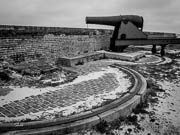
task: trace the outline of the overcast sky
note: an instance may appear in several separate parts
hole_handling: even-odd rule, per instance
[[[67,27],[87,27],[85,20],[85,16],[101,16],[120,15],[124,15],[131,14],[143,16],[144,20],[144,30],[148,31],[152,31],[173,32],[180,33],[180,0],[0,0],[0,24],[26,25],[50,26]],[[103,26],[89,25],[89,28],[93,28],[97,27],[104,28],[108,28]]]

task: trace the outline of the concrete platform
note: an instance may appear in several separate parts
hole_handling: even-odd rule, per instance
[[[31,135],[38,134],[53,134],[57,133],[64,134],[78,131],[84,129],[90,128],[98,123],[103,119],[107,121],[111,121],[121,116],[125,117],[126,116],[131,113],[132,109],[138,104],[140,103],[143,96],[146,91],[146,82],[142,76],[139,76],[139,74],[132,70],[127,69],[117,64],[115,67],[132,75],[137,82],[132,89],[136,89],[134,93],[129,93],[118,99],[110,103],[105,105],[78,115],[69,116],[64,118],[59,118],[52,120],[38,121],[26,122],[12,123],[0,124],[0,131],[9,134],[33,134]],[[26,104],[27,100],[34,99],[38,99],[39,98],[48,101],[46,105],[60,105],[60,103],[51,102],[52,98],[52,94],[58,96],[64,94],[60,92],[65,92],[66,97],[69,97],[71,94],[71,98],[64,98],[69,102],[64,102],[64,104],[72,102],[77,102],[77,99],[81,100],[82,97],[87,95],[92,92],[94,93],[114,89],[117,87],[118,83],[114,77],[114,75],[110,73],[111,74],[106,74],[98,79],[91,80],[72,85],[63,91],[58,91],[60,90],[49,92],[46,94],[38,95],[38,97],[34,96],[24,99],[20,100],[18,103]],[[112,64],[106,63],[96,61],[94,64],[94,67],[86,65],[88,67],[83,69],[84,65],[76,67],[80,69],[80,72],[82,68],[87,74],[89,72],[101,70],[102,67],[106,67]],[[31,106],[40,105],[36,100],[34,104],[28,104]],[[16,106],[16,102],[13,104],[9,104],[3,107],[9,106],[10,108],[14,105]],[[77,92],[78,89],[78,94],[72,94],[72,92]],[[75,97],[79,95],[80,98]]]
[[[58,60],[56,62],[57,65],[60,65],[69,67],[73,67],[79,65],[83,65],[83,64],[88,62],[97,60],[102,59],[104,58],[104,54],[102,53],[96,52],[94,52],[89,54],[83,55],[82,55],[75,57],[70,58],[68,57],[62,57],[58,58]]]
[[[143,52],[131,52],[125,53],[117,52],[119,53],[114,52],[102,51],[98,51],[96,52],[84,55],[82,55],[75,57],[70,58],[66,57],[62,57],[58,58],[59,59],[55,62],[59,65],[65,66],[68,67],[72,67],[85,64],[86,63],[92,61],[94,61],[102,59],[113,59],[127,61],[133,62],[145,56],[145,53]]]
[[[147,45],[145,46],[132,46],[135,48],[147,51],[151,51],[152,49],[152,45]],[[160,51],[161,49],[161,47],[157,45],[156,48],[157,51]]]
[[[114,59],[127,61],[131,61],[132,62],[137,60],[145,56],[145,53],[143,52],[125,52],[127,53],[119,52],[114,52],[102,51],[98,51],[99,53],[103,53],[106,60],[107,59]]]

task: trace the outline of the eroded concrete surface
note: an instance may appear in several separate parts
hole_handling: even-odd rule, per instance
[[[103,134],[122,135],[120,134],[131,135],[141,134],[144,135],[157,135],[162,134],[167,135],[171,134],[176,135],[180,134],[180,113],[179,115],[180,107],[180,90],[179,92],[180,86],[180,64],[179,55],[175,56],[174,54],[167,58],[159,58],[152,56],[147,56],[138,61],[134,62],[130,62],[115,60],[105,60],[95,61],[88,63],[84,65],[77,66],[75,70],[79,72],[80,75],[87,75],[92,72],[96,71],[97,72],[102,72],[102,68],[104,68],[115,63],[117,64],[124,65],[133,69],[139,72],[147,79],[148,83],[148,89],[149,93],[147,97],[147,101],[139,106],[132,114],[132,115],[125,119],[121,118],[111,123],[107,123],[103,121],[97,126],[90,130],[80,131],[72,134],[83,134],[81,135],[88,134],[99,134],[99,135]],[[11,91],[7,90],[7,93],[11,94]],[[149,63],[147,65],[141,63]]]
[[[112,100],[112,101],[120,97],[124,93],[128,91],[132,84],[131,81],[131,76],[120,70],[119,69],[110,67],[109,68],[108,64],[106,68],[99,67],[99,66],[95,68],[96,70],[89,68],[92,71],[84,71],[87,69],[82,69],[79,66],[79,72],[83,70],[86,74],[79,75],[78,77],[71,82],[54,87],[37,88],[35,87],[18,87],[10,86],[6,88],[12,88],[12,91],[5,95],[0,96],[0,124],[12,122],[17,122],[37,120],[47,120],[54,119],[71,115],[84,112],[100,106],[103,104],[107,103]]]
[[[90,130],[82,131],[73,134],[96,134],[103,135],[101,134],[122,135],[180,135],[180,58],[180,53],[178,52],[176,53],[172,52],[171,55],[167,55],[173,60],[169,63],[153,65],[126,65],[132,68],[141,73],[146,79],[148,83],[148,93],[145,102],[137,107],[129,117],[125,119],[121,118],[111,123],[107,123],[103,121],[97,126]]]

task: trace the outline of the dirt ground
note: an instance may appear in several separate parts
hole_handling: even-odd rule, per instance
[[[174,54],[173,53],[166,56],[172,59],[171,63],[159,65],[146,65],[138,66],[134,65],[128,66],[134,69],[142,74],[146,78],[148,85],[148,93],[146,97],[146,101],[138,106],[137,107],[130,116],[125,119],[121,118],[111,123],[106,123],[108,122],[103,121],[91,130],[81,131],[78,133],[73,133],[76,134],[86,135],[94,134],[100,135],[104,134],[111,135],[180,135],[180,58],[180,53]]]

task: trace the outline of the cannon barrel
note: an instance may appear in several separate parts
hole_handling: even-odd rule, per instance
[[[105,25],[116,26],[120,24],[122,22],[120,21],[126,22],[130,21],[131,22],[137,27],[139,28],[143,28],[143,18],[142,16],[132,15],[122,15],[118,16],[114,16],[98,17],[86,17],[86,24],[96,24]]]

